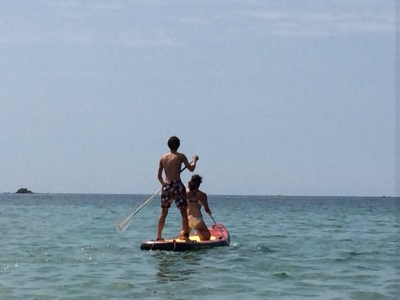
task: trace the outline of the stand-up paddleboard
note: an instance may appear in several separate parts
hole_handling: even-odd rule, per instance
[[[192,242],[187,242],[178,238],[172,239],[165,239],[164,241],[148,240],[141,243],[140,250],[155,250],[174,251],[178,251],[197,250],[211,248],[216,247],[229,246],[230,242],[230,237],[229,233],[225,227],[220,223],[216,224],[208,227],[211,234],[210,240],[205,241],[201,241],[198,235],[195,234],[190,236],[189,238]]]

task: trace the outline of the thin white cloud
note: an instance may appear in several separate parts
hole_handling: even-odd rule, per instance
[[[206,29],[210,27],[215,28],[214,32],[227,33],[237,32],[239,34],[254,35],[252,36],[276,35],[309,37],[366,34],[394,33],[396,29],[395,12],[395,2],[391,0],[381,2],[364,0],[360,1],[346,1],[338,0],[326,2],[309,0],[304,2],[302,6],[295,2],[285,1],[286,5],[282,4],[277,8],[275,3],[271,1],[260,2],[255,4],[230,7],[224,11],[221,7],[208,14],[196,14],[183,17],[179,20],[187,26],[191,25]],[[244,4],[237,0],[232,2]]]
[[[157,34],[150,36],[144,36],[129,34],[118,34],[114,39],[114,43],[122,45],[127,47],[138,48],[145,48],[150,47],[154,48],[161,47],[177,47],[182,45],[182,42],[166,34]]]
[[[180,21],[181,22],[188,25],[203,26],[209,27],[214,25],[213,19],[212,21],[211,18],[203,18],[199,16],[184,16],[179,19]]]
[[[109,11],[116,10],[122,10],[125,6],[123,1],[102,1],[98,0],[94,1],[80,1],[74,0],[54,1],[51,0],[43,2],[49,7],[60,9],[83,10],[105,10]]]
[[[373,33],[395,33],[395,25],[394,14],[387,12],[379,12],[375,13],[367,12],[358,13],[350,12],[295,12],[267,11],[263,12],[258,11],[254,12],[244,12],[239,14],[255,21],[266,30],[265,33],[284,35],[299,36],[324,36],[346,34]]]
[[[322,4],[311,0],[305,2],[307,9],[286,1],[286,7],[282,4],[278,10],[272,1],[259,2],[231,1],[227,4],[208,1],[203,3],[183,1],[181,10],[174,10],[163,1],[151,0],[95,0],[89,1],[68,0],[62,1],[42,0],[41,5],[34,14],[20,13],[17,7],[10,4],[6,7],[16,16],[15,22],[9,22],[14,19],[0,13],[0,44],[43,43],[64,43],[88,46],[111,43],[135,48],[166,47],[177,47],[191,43],[196,38],[215,40],[236,40],[249,37],[260,38],[270,35],[296,37],[322,37],[344,35],[394,33],[396,29],[394,1],[388,1],[378,7],[374,1],[354,1],[350,2],[338,0]],[[179,2],[171,1],[175,6]]]
[[[89,47],[108,44],[137,48],[176,47],[182,44],[171,30],[158,25],[155,21],[150,25],[146,20],[139,22],[135,20],[138,16],[137,9],[132,5],[155,5],[158,1],[136,1],[130,4],[128,0],[114,1],[96,1],[80,1],[74,0],[58,1],[42,0],[37,13],[34,17],[27,18],[18,12],[16,6],[9,5],[8,9],[15,14],[19,21],[12,23],[6,20],[1,21],[1,11],[0,15],[0,45],[44,44],[73,45],[81,47]],[[127,10],[136,13],[130,20]],[[42,11],[46,11],[46,15],[40,16]]]

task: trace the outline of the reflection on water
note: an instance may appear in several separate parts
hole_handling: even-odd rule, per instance
[[[201,260],[201,251],[189,252],[174,252],[156,251],[152,257],[156,260],[158,264],[157,279],[158,282],[169,282],[182,281],[190,279],[191,275],[195,274],[198,268],[199,264]]]

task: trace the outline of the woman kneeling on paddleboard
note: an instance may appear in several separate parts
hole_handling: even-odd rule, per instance
[[[211,214],[207,199],[207,195],[199,189],[200,185],[202,182],[202,177],[196,174],[191,177],[191,179],[188,183],[187,196],[187,211],[189,226],[189,232],[194,228],[201,240],[209,240],[211,235],[205,223],[204,223],[201,211],[201,207],[204,206],[206,213]],[[181,234],[184,232],[182,230]]]

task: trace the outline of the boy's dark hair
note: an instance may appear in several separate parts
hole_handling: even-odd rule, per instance
[[[200,175],[196,174],[192,176],[190,181],[188,183],[189,190],[193,190],[198,188],[202,182],[202,177]]]
[[[168,146],[170,149],[171,150],[176,150],[178,149],[180,145],[180,141],[178,137],[174,136],[173,136],[169,138],[168,142]]]

